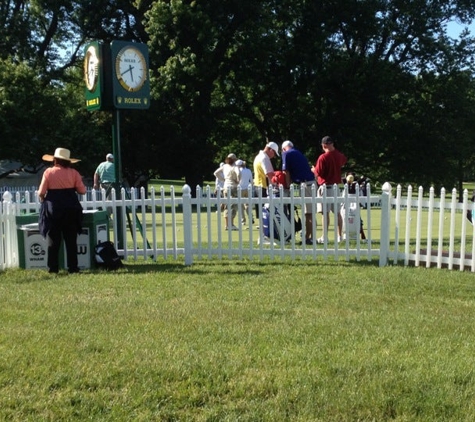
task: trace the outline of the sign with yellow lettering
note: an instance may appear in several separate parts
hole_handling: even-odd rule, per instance
[[[102,46],[99,42],[95,41],[90,43],[85,47],[84,68],[85,92],[86,106],[88,110],[100,110],[102,105],[103,83],[103,63]]]

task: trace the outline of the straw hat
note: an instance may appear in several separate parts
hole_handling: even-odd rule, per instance
[[[63,148],[56,148],[54,155],[47,154],[43,155],[42,159],[45,161],[50,161],[52,162],[54,158],[60,159],[71,162],[72,163],[76,163],[80,161],[79,159],[71,158],[70,155],[70,150]]]

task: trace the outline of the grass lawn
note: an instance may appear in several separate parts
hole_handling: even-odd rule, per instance
[[[474,343],[475,339],[475,286],[472,273],[431,269],[395,267],[379,268],[373,265],[325,262],[230,262],[223,260],[184,266],[182,262],[128,262],[126,268],[116,273],[89,271],[76,275],[50,275],[45,271],[8,270],[0,274],[1,323],[0,342],[0,420],[17,421],[317,421],[475,421]]]

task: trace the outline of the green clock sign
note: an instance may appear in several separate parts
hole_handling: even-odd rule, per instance
[[[90,43],[85,47],[84,64],[84,73],[86,106],[87,110],[149,109],[150,105],[150,91],[148,49],[146,44],[122,41],[113,41],[109,46],[95,41]]]
[[[112,68],[112,80],[113,102],[115,108],[120,109],[147,109],[150,105],[150,94],[148,49],[145,44],[120,41],[113,41],[111,44]]]

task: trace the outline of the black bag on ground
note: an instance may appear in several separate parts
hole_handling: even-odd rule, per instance
[[[105,241],[100,243],[95,246],[95,260],[99,267],[101,267],[107,270],[115,270],[123,267],[123,264],[115,248],[113,243],[109,241]]]
[[[296,207],[295,206],[294,211],[295,215],[294,228],[295,233],[297,233],[301,231],[302,229],[302,222],[299,215]]]

